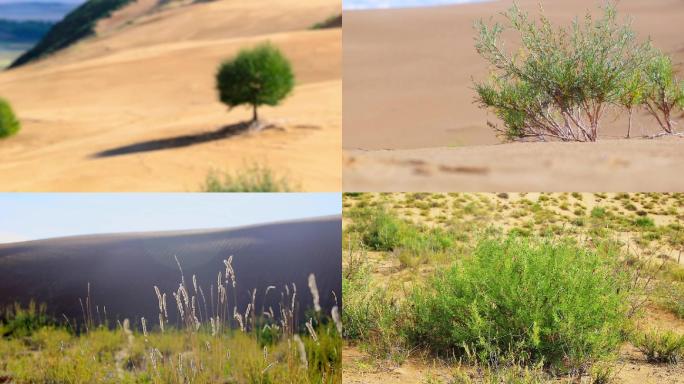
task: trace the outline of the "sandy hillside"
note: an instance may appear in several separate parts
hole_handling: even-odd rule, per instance
[[[97,26],[97,35],[46,59],[15,70],[0,73],[0,88],[3,96],[11,101],[23,124],[21,134],[0,143],[0,186],[5,191],[197,191],[210,170],[235,171],[255,162],[266,165],[304,190],[327,191],[340,189],[341,105],[341,29],[311,30],[312,25],[340,12],[340,0],[222,0],[196,4],[173,2],[161,8],[152,0],[140,0],[116,12]],[[218,64],[242,48],[269,40],[282,49],[292,62],[297,76],[297,86],[292,95],[279,107],[261,109],[261,117],[284,128],[254,134],[236,133],[235,125],[251,117],[248,108],[238,108],[229,112],[217,99],[214,88],[214,75]]]
[[[405,9],[356,11],[345,12],[344,88],[344,144],[345,153],[344,190],[445,190],[482,190],[486,189],[555,190],[597,189],[612,190],[635,184],[624,177],[636,177],[656,181],[641,188],[684,190],[683,182],[671,180],[666,175],[678,169],[674,165],[681,162],[680,153],[684,152],[684,140],[665,140],[664,150],[655,157],[653,140],[634,139],[630,141],[618,140],[626,133],[626,121],[614,113],[603,118],[602,145],[580,144],[554,147],[513,144],[497,145],[501,142],[487,125],[487,121],[498,122],[495,116],[473,103],[475,95],[471,79],[486,79],[488,67],[473,48],[473,21],[498,15],[513,3],[509,0],[488,3]],[[634,28],[642,38],[651,37],[655,45],[673,56],[678,64],[684,61],[684,44],[674,26],[684,23],[684,2],[672,0],[622,0],[618,7],[621,16],[632,16]],[[594,0],[581,0],[570,2],[546,0],[544,4],[546,14],[556,23],[569,23],[573,17],[597,8],[602,2]],[[423,163],[429,168],[466,169],[465,176],[459,172],[429,172],[429,179],[423,171],[416,178],[413,171],[396,164]],[[638,135],[651,135],[659,131],[648,115],[635,116],[634,132]],[[536,15],[538,0],[520,0],[520,6]],[[619,177],[605,177],[614,174],[612,164],[618,162]],[[564,171],[547,165],[560,162]]]

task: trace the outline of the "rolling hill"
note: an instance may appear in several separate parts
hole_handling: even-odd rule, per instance
[[[308,276],[312,273],[316,276],[321,305],[328,313],[341,295],[341,218],[337,216],[226,229],[99,235],[60,238],[0,245],[0,307],[17,302],[26,303],[31,300],[47,304],[49,312],[54,316],[64,315],[77,321],[83,320],[79,297],[85,302],[89,283],[92,306],[97,305],[102,318],[106,307],[107,319],[111,322],[125,318],[136,319],[142,316],[152,320],[158,316],[158,302],[153,286],[157,286],[170,297],[168,305],[174,305],[171,293],[176,291],[181,280],[181,274],[174,257],[178,258],[188,285],[194,275],[209,299],[210,286],[216,287],[217,274],[224,271],[224,260],[233,255],[233,266],[237,279],[235,291],[239,310],[244,311],[251,299],[251,290],[256,288],[256,308],[272,308],[277,312],[281,300],[280,291],[285,292],[284,285],[289,285],[288,291],[292,292],[292,284],[296,284],[299,319],[304,319],[304,312],[314,305],[308,287]],[[269,295],[263,296],[268,286],[274,286]],[[176,315],[175,310],[168,310],[172,320]],[[229,297],[232,302],[233,292],[229,287]]]

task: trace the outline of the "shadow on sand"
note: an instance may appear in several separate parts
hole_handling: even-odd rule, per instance
[[[152,140],[127,145],[110,149],[96,153],[90,156],[92,158],[103,158],[126,155],[130,154],[168,149],[185,147],[202,143],[224,139],[246,133],[250,130],[251,125],[248,121],[235,124],[228,125],[214,131],[206,132],[195,134],[179,136],[169,138]]]

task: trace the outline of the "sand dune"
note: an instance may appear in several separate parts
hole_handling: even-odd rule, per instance
[[[230,171],[243,168],[246,163],[259,162],[284,175],[305,190],[330,191],[340,189],[341,105],[341,29],[309,30],[310,26],[340,12],[340,0],[256,0],[248,2],[231,0],[157,7],[153,1],[141,0],[116,12],[97,26],[98,34],[46,59],[15,70],[0,73],[0,87],[3,96],[11,101],[24,125],[20,135],[0,143],[0,189],[11,191],[196,191],[210,169]],[[292,96],[279,107],[263,109],[262,117],[285,128],[256,134],[227,135],[222,129],[250,118],[249,110],[241,108],[228,112],[215,96],[214,75],[219,61],[233,56],[240,48],[269,40],[280,47],[293,63],[297,78],[297,86]],[[160,141],[173,144],[174,138],[191,135],[195,139],[183,141],[187,145],[145,146],[148,142]],[[136,147],[136,151],[117,156],[99,157],[95,155],[122,147]]]
[[[668,176],[680,171],[677,166],[684,148],[684,140],[666,140],[662,152],[655,149],[653,140],[605,140],[623,137],[626,131],[625,117],[616,112],[603,119],[601,145],[542,146],[523,144],[492,145],[501,143],[487,124],[488,120],[497,122],[496,117],[474,104],[475,93],[472,87],[472,79],[486,79],[488,67],[474,49],[473,21],[495,16],[513,3],[509,0],[488,3],[420,8],[345,12],[344,87],[344,123],[343,146],[346,151],[344,190],[488,190],[492,188],[530,190],[613,190],[628,186],[657,190],[665,187],[684,190],[684,181]],[[633,18],[634,28],[642,38],[651,37],[655,45],[673,56],[678,64],[684,60],[684,45],[675,26],[684,23],[684,2],[672,0],[622,0],[618,7],[620,14]],[[543,2],[546,13],[555,23],[566,23],[589,10],[595,11],[603,2],[594,0],[581,0],[570,2],[548,0]],[[395,167],[396,163],[417,162],[427,162],[428,167],[469,168],[488,171],[459,174],[435,172],[417,177],[411,176],[414,170]],[[651,135],[659,131],[649,117],[640,114],[635,121],[637,135]],[[537,12],[538,0],[520,0],[518,4],[532,12]],[[610,165],[611,159],[625,159],[615,174]],[[562,167],[547,167],[552,163],[563,163]],[[634,178],[655,182],[638,183]]]
[[[198,282],[208,296],[210,284],[216,285],[217,274],[224,270],[223,261],[233,254],[233,265],[237,278],[236,292],[240,310],[244,311],[250,300],[249,290],[257,288],[257,308],[273,306],[276,311],[284,284],[296,283],[300,319],[304,319],[305,310],[312,307],[312,298],[307,285],[308,274],[315,274],[323,308],[329,311],[341,294],[341,217],[327,217],[322,218],[229,229],[81,236],[0,245],[0,307],[19,301],[25,303],[32,299],[46,303],[50,312],[58,316],[63,313],[71,319],[83,319],[78,298],[85,299],[90,282],[92,305],[105,306],[110,321],[127,317],[134,319],[144,316],[150,320],[158,316],[157,299],[152,286],[156,285],[170,296],[179,287],[180,275],[174,256],[179,258],[188,285],[194,274]],[[278,287],[268,296],[262,296],[269,285]]]

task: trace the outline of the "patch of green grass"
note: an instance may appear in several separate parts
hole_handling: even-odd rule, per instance
[[[606,209],[602,207],[597,206],[592,209],[590,216],[593,218],[602,219],[606,217],[608,213]]]
[[[35,302],[31,301],[26,309],[17,304],[8,307],[4,310],[0,311],[0,337],[9,337],[20,338],[29,336],[39,329],[46,326],[52,325],[53,323],[46,313],[46,305],[37,306]]]
[[[655,225],[654,221],[650,218],[646,216],[639,216],[641,217],[637,217],[634,221],[634,225],[641,228],[651,228],[655,227]]]
[[[352,209],[351,216],[354,222],[350,227],[350,231],[359,233],[364,244],[373,250],[384,251],[400,250],[416,254],[427,252],[437,252],[446,250],[454,244],[454,239],[449,232],[439,227],[431,228],[414,224],[401,219],[381,207]]]
[[[220,173],[216,171],[211,171],[208,175],[202,187],[202,192],[289,192],[293,189],[286,177],[279,177],[270,169],[257,164],[253,164],[240,171],[233,173]]]

